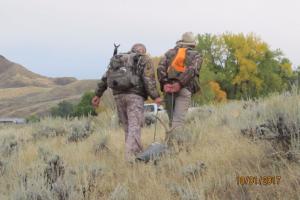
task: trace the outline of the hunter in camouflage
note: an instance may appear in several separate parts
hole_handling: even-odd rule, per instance
[[[142,96],[134,94],[119,94],[114,96],[115,98],[117,109],[119,120],[121,121],[125,135],[125,154],[127,160],[131,160],[133,156],[137,153],[141,152],[143,150],[141,142],[141,128],[143,124],[143,120],[144,118],[143,114],[144,110],[144,99]]]
[[[142,55],[139,63],[139,71],[140,81],[138,84],[127,90],[113,90],[114,98],[116,102],[118,115],[119,119],[122,123],[125,134],[125,146],[126,158],[129,162],[133,159],[136,154],[142,151],[141,136],[141,128],[143,123],[144,105],[144,100],[150,96],[156,103],[160,104],[162,100],[159,95],[158,91],[156,87],[155,73],[154,69],[153,64],[149,56],[146,55],[146,47],[142,44],[136,44],[132,46],[131,52],[138,53]],[[98,87],[95,92],[96,96],[93,98],[92,103],[95,106],[99,106],[100,98],[108,87],[107,80],[107,71],[98,83]]]
[[[199,75],[200,69],[202,62],[202,58],[199,52],[195,50],[196,44],[195,38],[191,32],[187,32],[182,35],[182,39],[177,42],[175,48],[168,50],[162,58],[159,63],[157,71],[161,89],[165,93],[166,107],[169,118],[169,124],[172,129],[183,126],[185,117],[191,102],[191,98],[192,94],[196,93],[200,88],[199,83]]]

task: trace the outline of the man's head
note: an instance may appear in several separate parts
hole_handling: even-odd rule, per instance
[[[140,43],[136,43],[138,44],[134,44],[131,49],[131,52],[142,54],[146,54],[146,49],[145,45],[144,45]]]
[[[196,45],[196,40],[194,34],[191,32],[185,32],[182,36],[181,40],[180,40],[176,42],[177,45],[181,45],[195,47]]]

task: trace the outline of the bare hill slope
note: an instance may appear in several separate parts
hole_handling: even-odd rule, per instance
[[[51,78],[34,73],[28,70],[24,67],[18,64],[12,62],[0,55],[0,117],[6,116],[11,117],[25,117],[33,114],[46,115],[51,107],[63,100],[77,101],[85,91],[93,90],[96,86],[96,80],[78,80],[75,78],[69,77],[55,78]]]
[[[56,78],[51,78],[34,73],[28,70],[24,67],[8,60],[4,57],[0,55],[0,88],[10,88],[27,87],[31,86],[40,87],[52,87],[58,85],[65,85],[76,81],[78,79],[70,77]]]

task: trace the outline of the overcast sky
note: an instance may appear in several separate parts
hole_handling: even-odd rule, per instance
[[[151,55],[158,56],[164,53],[167,49],[171,48],[184,31],[192,31],[196,33],[208,33],[219,34],[224,32],[245,33],[254,32],[270,45],[272,49],[281,49],[288,58],[292,61],[294,66],[300,65],[300,0],[193,0],[153,0],[149,1],[135,0],[112,0],[108,1],[98,0],[0,0],[0,54],[13,61],[21,64],[34,72],[49,76],[73,76],[80,79],[99,78],[103,73],[113,52],[113,42],[121,43],[120,51],[127,51],[134,42],[143,42]]]

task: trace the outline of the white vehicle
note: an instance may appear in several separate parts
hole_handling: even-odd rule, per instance
[[[26,120],[22,118],[0,118],[0,124],[25,124],[26,122]]]
[[[150,125],[155,123],[156,121],[156,116],[163,120],[164,121],[168,121],[167,113],[163,106],[158,106],[158,105],[154,103],[150,103],[148,104],[144,104],[144,118],[145,124],[149,126]],[[186,119],[192,119],[196,117],[205,118],[210,116],[213,111],[210,108],[206,107],[189,107],[188,110],[186,117]]]
[[[144,109],[145,123],[146,125],[150,125],[156,122],[156,117],[154,116],[161,116],[161,114],[165,114],[166,112],[162,105],[158,106],[157,104],[153,103],[148,103],[150,104],[144,104]]]
[[[158,105],[154,103],[150,103],[148,104],[144,104],[144,112],[147,113],[151,113],[155,115],[157,114],[157,112],[165,111],[163,107],[163,106],[160,105],[159,107]]]

